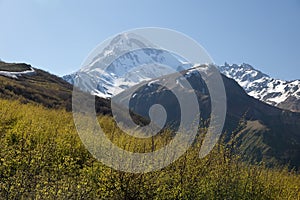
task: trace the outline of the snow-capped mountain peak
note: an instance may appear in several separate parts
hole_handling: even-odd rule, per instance
[[[96,95],[102,97],[107,98],[117,94],[130,87],[140,82],[145,81],[189,68],[192,66],[177,55],[175,55],[165,50],[157,48],[154,44],[138,35],[130,33],[131,34],[120,34],[109,41],[105,48],[97,50],[98,54],[89,56],[91,57],[78,72],[62,77],[73,85],[75,80],[79,78],[80,74],[86,74],[90,79],[86,86],[92,84],[97,87],[91,92]]]
[[[155,45],[153,44],[149,41],[136,34],[132,33],[122,33],[107,41],[108,45],[102,45],[94,52],[101,52],[96,55],[91,55],[90,58],[86,62],[85,66],[82,67],[80,71],[88,71],[92,69],[90,68],[100,68],[104,66],[103,64],[105,64],[109,65],[112,61],[116,59],[115,55],[121,55],[127,53],[129,49],[137,49],[150,48],[155,48]]]

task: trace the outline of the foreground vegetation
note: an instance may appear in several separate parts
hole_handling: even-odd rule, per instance
[[[178,160],[163,170],[142,174],[135,174],[120,172],[105,166],[93,158],[82,144],[73,124],[72,114],[62,110],[46,109],[40,106],[28,104],[21,104],[17,101],[0,100],[0,199],[128,199],[300,199],[300,176],[295,172],[279,167],[271,169],[264,167],[263,164],[249,165],[239,161],[239,156],[233,153],[232,148],[217,146],[211,154],[203,159],[198,159],[199,141],[190,150]],[[116,130],[112,118],[103,115],[99,120],[109,137],[114,137],[115,144],[119,140],[133,143],[132,138],[128,138]],[[163,145],[158,142],[165,136],[157,137],[156,145]],[[145,142],[144,149],[150,148],[151,143]]]

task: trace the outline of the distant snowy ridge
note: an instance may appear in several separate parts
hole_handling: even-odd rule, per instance
[[[1,75],[12,78],[17,79],[18,79],[18,76],[27,75],[31,75],[35,74],[35,70],[31,67],[30,66],[30,70],[27,70],[19,72],[2,71],[0,71],[0,75]]]
[[[300,80],[288,81],[281,80],[272,78],[258,70],[254,69],[251,65],[243,63],[244,64],[238,65],[234,64],[230,65],[226,63],[224,64],[226,65],[218,67],[221,73],[228,77],[233,79],[239,83],[249,95],[254,97],[271,105],[278,106],[286,101],[290,98],[292,98],[296,100],[300,100]]]

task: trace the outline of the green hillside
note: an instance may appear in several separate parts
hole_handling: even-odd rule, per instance
[[[16,100],[6,100],[0,99],[0,199],[300,199],[300,176],[295,172],[289,171],[285,168],[274,167],[273,169],[265,168],[262,163],[255,165],[249,165],[239,161],[239,157],[231,153],[235,146],[228,148],[217,146],[211,154],[203,159],[198,159],[199,141],[181,158],[163,170],[142,174],[133,174],[116,171],[95,160],[84,147],[74,127],[72,113],[67,112],[63,109],[48,109],[42,106],[30,104],[23,104]],[[113,143],[120,144],[125,142],[134,145],[129,145],[128,150],[135,150],[140,151],[149,148],[150,144],[145,141],[142,145],[125,136],[117,129],[110,116],[100,116],[99,121],[109,138],[114,137]],[[167,138],[161,137],[159,141]],[[163,144],[156,142],[158,146]]]

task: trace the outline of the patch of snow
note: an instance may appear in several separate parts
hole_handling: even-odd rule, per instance
[[[150,86],[154,83],[160,81],[158,80],[154,80],[152,81],[151,81],[146,85]]]
[[[29,69],[31,70],[27,70],[19,72],[2,71],[0,71],[0,75],[1,75],[12,78],[17,79],[18,79],[19,76],[26,75],[31,75],[35,74],[35,70],[32,68]]]

